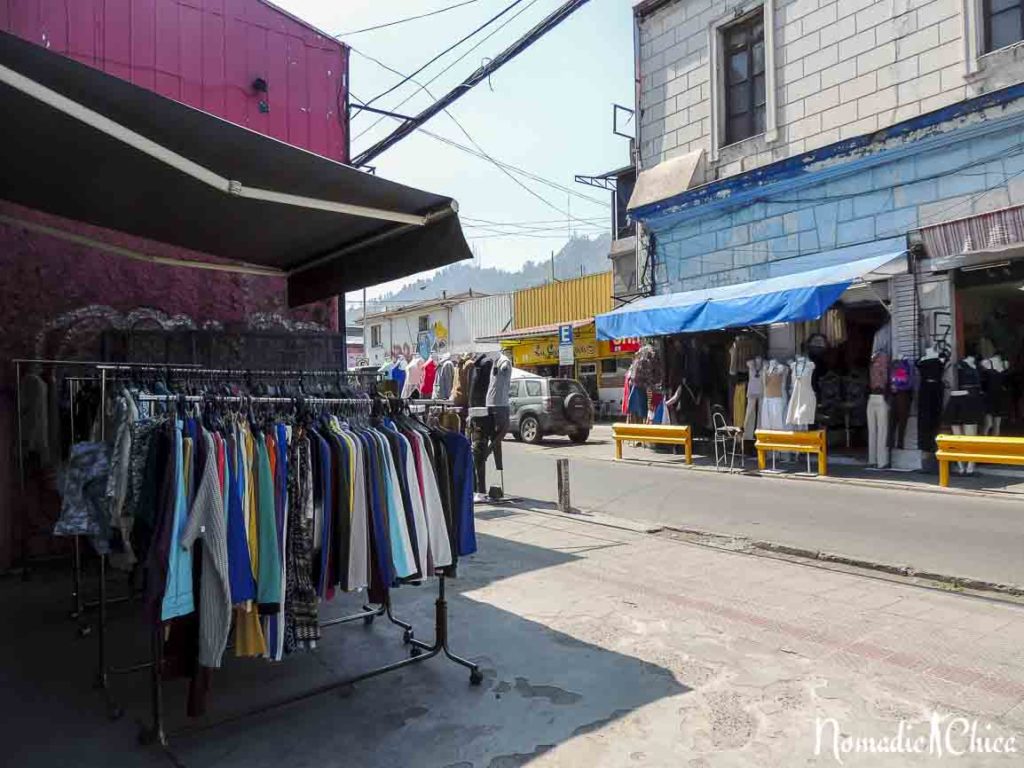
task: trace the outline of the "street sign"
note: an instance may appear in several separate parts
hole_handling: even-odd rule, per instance
[[[574,334],[572,325],[561,325],[558,332],[559,342],[559,366],[570,366],[574,364]]]

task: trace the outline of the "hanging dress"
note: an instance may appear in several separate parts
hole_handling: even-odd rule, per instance
[[[790,367],[792,374],[792,394],[786,412],[786,424],[792,426],[805,427],[815,422],[816,415],[817,399],[812,384],[812,377],[815,366],[813,362],[806,358],[801,358],[793,362]]]

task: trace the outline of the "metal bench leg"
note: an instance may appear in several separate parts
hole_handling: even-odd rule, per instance
[[[940,487],[949,487],[950,467],[950,462],[945,460],[939,459],[939,481]]]

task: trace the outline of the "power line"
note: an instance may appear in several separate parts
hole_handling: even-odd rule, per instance
[[[429,12],[414,16],[399,19],[389,22],[357,30],[341,33],[335,36],[339,38],[390,27],[404,23],[437,15],[478,2],[480,0],[465,0],[462,2],[448,6]]]
[[[356,165],[366,164],[406,137],[416,129],[447,108],[481,82],[485,80],[521,54],[589,2],[589,0],[567,0],[493,58],[488,60],[461,82],[413,118],[405,121],[389,134],[368,149],[359,154],[355,160]]]
[[[366,104],[371,104],[386,95],[408,82],[414,77],[442,57],[453,50],[485,28],[499,19],[525,0],[514,0],[508,6],[447,48],[422,65],[410,75],[406,75],[401,81],[380,94],[370,99]]]
[[[482,152],[443,136],[431,132],[424,128],[418,128],[417,131],[422,133],[462,151],[497,165],[503,166],[507,169],[559,191],[590,203],[607,208],[611,207],[610,203],[593,198],[546,178],[506,162],[497,160]],[[349,96],[357,102],[365,103],[354,94],[350,92]],[[445,109],[446,114],[456,123],[455,118]],[[589,220],[573,217],[578,223]],[[368,57],[372,61],[386,67],[383,63]],[[556,208],[565,217],[566,213]],[[419,85],[425,90],[425,86]],[[466,133],[464,127],[462,132]]]
[[[431,84],[487,41],[511,23],[535,4],[539,0],[531,0],[529,3],[499,25],[471,47],[451,62],[423,85],[414,80],[411,81],[434,98],[426,88]],[[357,140],[381,123],[385,118],[380,117],[354,137],[352,141]],[[397,104],[392,111],[396,111],[416,96],[415,91]]]

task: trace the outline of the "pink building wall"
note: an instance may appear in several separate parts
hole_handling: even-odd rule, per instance
[[[149,89],[333,160],[345,161],[347,125],[345,111],[348,60],[345,46],[261,0],[0,0],[0,29]],[[200,327],[209,322],[235,325],[262,322],[271,314],[337,329],[337,300],[288,311],[284,279],[152,265],[33,231],[17,221],[42,224],[147,254],[202,260],[204,255],[37,212],[0,200],[0,305],[0,572],[9,567],[17,555],[21,518],[45,519],[54,513],[57,500],[50,477],[37,476],[22,495],[18,482],[12,357],[55,356],[86,359],[95,357],[95,339],[105,326],[142,316],[151,328],[152,318],[180,316]],[[257,76],[268,82],[265,95],[251,88]]]
[[[344,103],[346,96],[348,63],[346,46],[260,0],[0,0],[0,29],[158,93],[294,145],[345,162],[346,126]],[[265,95],[254,91],[251,84],[258,76],[269,84]],[[268,112],[260,112],[260,99],[266,100]]]

